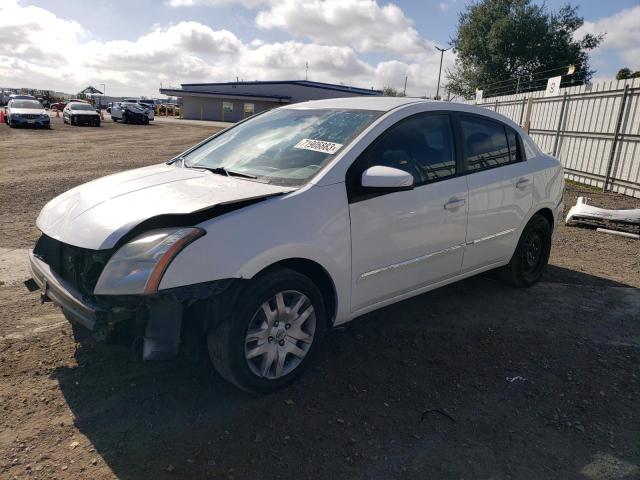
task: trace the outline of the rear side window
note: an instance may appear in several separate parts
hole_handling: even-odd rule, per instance
[[[467,171],[471,172],[484,170],[520,161],[519,147],[515,131],[506,127],[500,123],[478,117],[462,116],[460,120],[463,142],[465,149]]]
[[[382,165],[403,170],[413,175],[416,186],[426,183],[444,179],[456,174],[456,165],[450,119],[448,114],[430,114],[415,115],[400,122],[384,132],[368,150],[363,155],[365,160],[361,164],[362,170],[372,166]]]

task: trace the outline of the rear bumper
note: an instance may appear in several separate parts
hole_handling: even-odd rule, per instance
[[[96,326],[98,309],[96,305],[82,298],[82,295],[72,286],[51,269],[48,265],[33,254],[33,250],[29,250],[29,264],[32,277],[41,289],[43,295],[47,297],[66,311],[71,318],[78,323],[93,331]]]

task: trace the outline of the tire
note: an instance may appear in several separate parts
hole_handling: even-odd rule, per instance
[[[507,283],[519,287],[527,287],[532,285],[538,281],[544,272],[548,263],[551,247],[552,229],[548,222],[543,216],[536,214],[531,219],[526,226],[519,240],[515,251],[509,263],[504,267],[499,270],[500,278]]]
[[[320,348],[327,323],[326,311],[321,293],[316,285],[306,276],[290,269],[277,269],[254,278],[239,293],[231,316],[220,321],[210,330],[207,340],[210,358],[215,368],[225,379],[241,389],[251,393],[269,393],[284,387],[296,379],[309,365]],[[297,317],[289,310],[299,305]],[[249,331],[255,332],[253,339],[248,335]],[[267,317],[266,311],[270,312],[271,317]],[[254,357],[248,358],[253,351]]]
[[[112,120],[114,123],[118,121],[118,119],[113,117],[112,116]]]

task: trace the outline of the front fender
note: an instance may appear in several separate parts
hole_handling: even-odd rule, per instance
[[[350,229],[346,191],[342,183],[322,187],[310,185],[290,194],[252,205],[204,222],[197,226],[206,230],[207,234],[186,247],[170,264],[160,284],[160,290],[228,278],[252,278],[259,272],[273,264],[290,259],[304,259],[313,261],[323,267],[331,277],[336,289],[338,304],[338,318],[350,309],[350,282],[351,268]]]

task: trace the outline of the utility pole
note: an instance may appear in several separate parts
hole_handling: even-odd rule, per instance
[[[443,60],[443,53],[451,49],[451,47],[447,49],[443,49],[436,46],[435,48],[439,51],[441,52],[440,64],[439,71],[438,81],[437,86],[436,99],[440,100],[439,93],[440,83],[442,66]]]
[[[406,89],[408,76],[406,74],[405,79],[403,92],[403,96],[406,96]]]
[[[308,80],[308,71],[309,65],[308,60],[305,64],[305,81]]]

